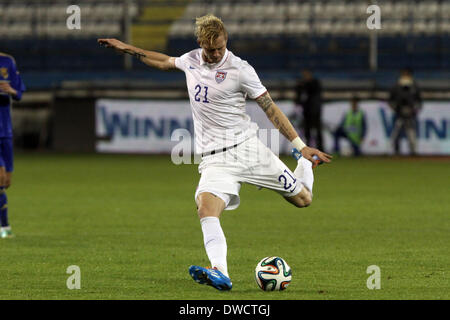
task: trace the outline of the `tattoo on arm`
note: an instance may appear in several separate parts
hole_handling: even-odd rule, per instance
[[[133,56],[139,59],[147,57],[146,56],[146,55],[142,53],[134,51],[130,49],[126,49],[125,51],[124,49],[124,52]]]
[[[129,48],[122,51],[127,54],[129,54],[137,58],[142,62],[147,65],[162,70],[167,70],[175,68],[175,58],[167,56],[167,55],[156,52],[148,51],[142,50],[138,48]]]
[[[290,141],[292,141],[297,135],[296,131],[295,130],[287,118],[282,114],[277,113],[277,115],[276,115],[271,118],[272,122],[276,128],[280,131],[280,133],[284,136]]]
[[[288,119],[280,110],[273,101],[267,91],[265,94],[256,99],[258,104],[266,114],[267,117],[280,132],[283,135],[290,141],[291,141],[298,135]]]
[[[266,93],[256,99],[256,101],[260,107],[261,107],[264,112],[267,112],[273,103],[273,101],[270,96],[268,92],[266,92]]]

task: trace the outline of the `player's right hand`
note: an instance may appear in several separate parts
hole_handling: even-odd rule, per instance
[[[332,156],[315,148],[314,148],[306,146],[305,147],[301,149],[302,156],[307,159],[314,163],[315,159],[312,157],[315,156],[320,160],[326,163],[327,163],[331,162]]]
[[[119,40],[112,38],[101,38],[103,39],[98,39],[97,42],[102,46],[104,46],[108,48],[113,48],[120,51],[125,51],[128,47],[128,45],[124,43]]]

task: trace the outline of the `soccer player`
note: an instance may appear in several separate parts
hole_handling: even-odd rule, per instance
[[[10,186],[13,169],[13,153],[12,128],[10,108],[11,108],[11,98],[15,100],[20,100],[25,89],[24,84],[17,70],[15,61],[13,57],[0,52],[0,226],[0,238],[9,238],[13,236],[8,220],[8,205],[6,193],[6,189]]]
[[[211,269],[192,265],[188,272],[197,283],[210,285],[219,290],[230,290],[232,286],[227,267],[227,242],[219,220],[222,211],[236,209],[240,203],[239,193],[242,182],[274,190],[295,206],[302,208],[310,205],[312,200],[313,180],[312,166],[324,162],[331,162],[331,156],[319,150],[305,145],[287,118],[272,100],[270,95],[261,82],[253,67],[227,50],[228,35],[222,20],[210,14],[196,19],[196,27],[195,34],[200,48],[191,51],[179,57],[172,57],[158,52],[148,51],[126,44],[116,39],[97,39],[100,44],[137,57],[146,64],[161,70],[178,69],[185,72],[194,123],[196,152],[203,157],[198,169],[201,175],[195,196],[206,252],[211,264]],[[294,173],[268,148],[257,138],[257,126],[245,112],[245,101],[247,97],[255,100],[278,130],[291,142],[294,148],[293,155],[299,161]]]

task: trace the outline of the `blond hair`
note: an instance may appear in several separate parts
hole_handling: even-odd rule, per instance
[[[197,41],[201,44],[207,43],[212,44],[222,33],[227,41],[228,36],[227,32],[225,28],[224,24],[221,19],[217,17],[212,14],[208,14],[201,17],[196,18],[195,36],[197,37]]]

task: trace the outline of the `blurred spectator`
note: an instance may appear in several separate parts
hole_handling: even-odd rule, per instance
[[[320,81],[314,77],[310,70],[302,70],[302,78],[297,83],[295,88],[296,94],[295,102],[297,106],[301,106],[303,110],[303,117],[306,142],[308,146],[312,146],[312,138],[311,133],[315,130],[315,136],[316,148],[323,150],[321,119],[321,92],[322,90]]]
[[[362,143],[366,133],[366,118],[364,112],[360,110],[358,105],[359,101],[357,98],[353,98],[351,102],[351,108],[344,116],[339,126],[334,133],[334,152],[340,153],[340,138],[344,138],[349,141],[353,149],[353,154],[357,156],[361,155],[361,149],[360,147]]]
[[[416,133],[417,115],[422,105],[422,102],[419,88],[413,78],[412,72],[408,69],[403,69],[397,83],[390,91],[389,105],[395,113],[395,117],[393,129],[391,137],[395,154],[399,154],[399,145],[402,132],[405,132],[409,142],[410,154],[414,155],[416,152]]]

